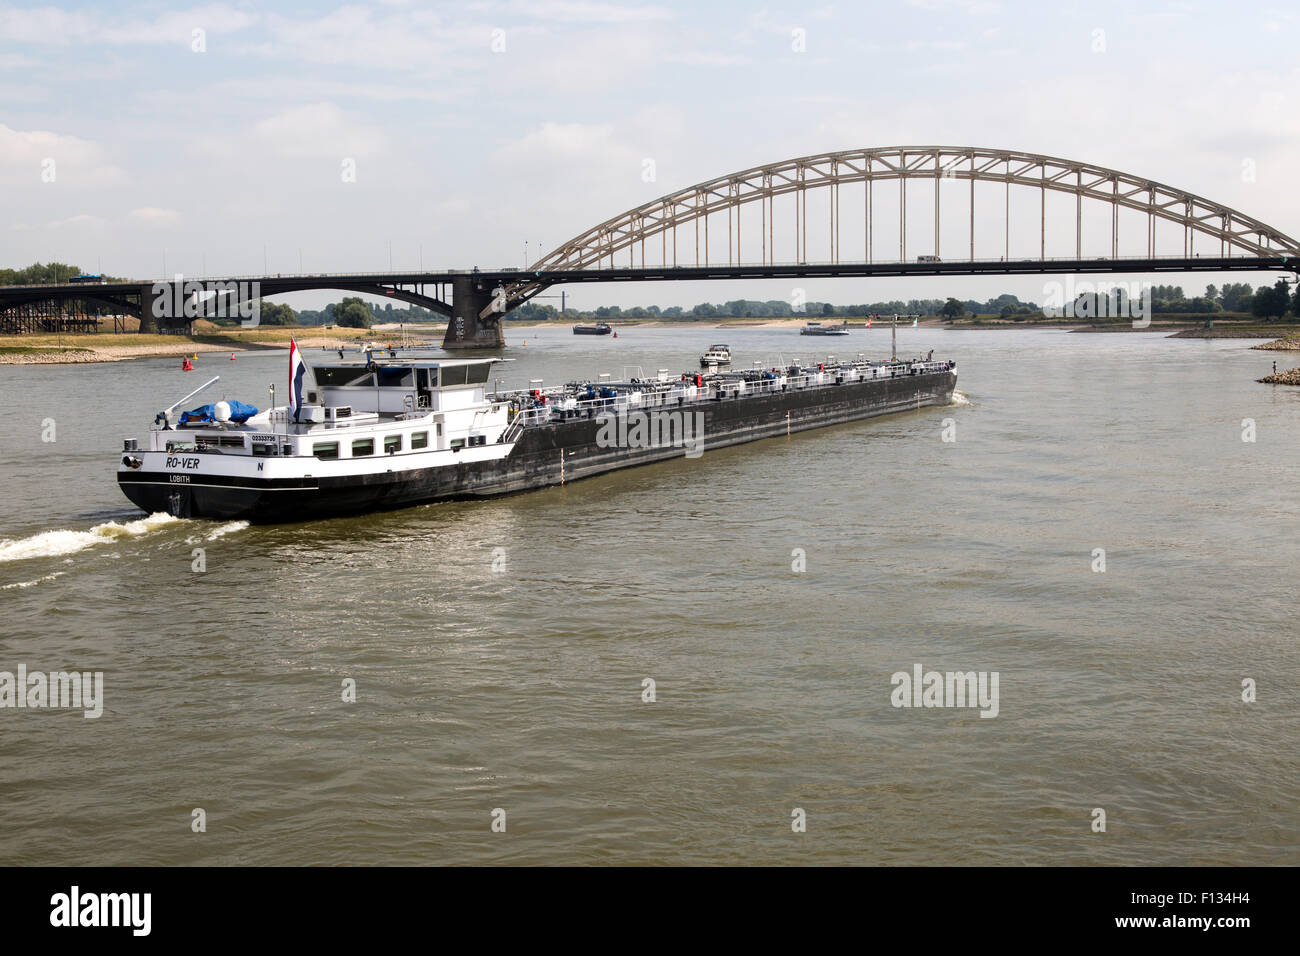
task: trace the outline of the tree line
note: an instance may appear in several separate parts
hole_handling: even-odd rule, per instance
[[[645,319],[681,320],[721,318],[859,317],[874,315],[937,315],[951,320],[965,316],[991,316],[1018,321],[1043,316],[1042,307],[1032,301],[1023,301],[1013,294],[1005,293],[986,300],[932,299],[891,300],[845,305],[814,301],[799,304],[786,300],[756,300],[738,299],[720,303],[700,303],[692,307],[602,306],[587,310],[566,309],[563,315],[552,305],[528,302],[510,312],[506,319],[531,322],[550,321]],[[1221,287],[1208,285],[1203,295],[1188,298],[1180,285],[1154,285],[1150,291],[1153,313],[1198,316],[1231,313],[1252,315],[1266,320],[1282,318],[1289,313],[1300,317],[1300,286],[1293,291],[1283,279],[1272,285],[1254,289],[1247,283],[1228,283]],[[391,302],[378,307],[366,304],[360,297],[345,297],[340,303],[327,305],[324,309],[295,311],[285,304],[262,304],[262,325],[337,325],[365,329],[376,323],[444,322],[444,316],[419,307],[394,308]]]
[[[845,305],[811,301],[737,299],[719,303],[703,302],[690,307],[602,306],[585,310],[569,308],[562,314],[552,305],[530,301],[511,311],[506,319],[532,322],[585,320],[751,318],[815,316],[820,317],[853,317],[901,314],[940,315],[951,320],[966,315],[1022,319],[1042,316],[1041,306],[1009,293],[981,301],[954,298],[900,299]],[[1188,298],[1180,285],[1156,285],[1151,288],[1152,312],[1166,314],[1207,315],[1242,312],[1268,321],[1290,315],[1300,317],[1300,284],[1293,291],[1285,280],[1253,289],[1247,282],[1207,286],[1203,295]],[[262,302],[260,322],[265,325],[333,325],[366,329],[377,323],[429,323],[445,321],[442,315],[414,305],[396,308],[390,302],[374,306],[352,295],[318,310],[295,310],[287,304]],[[35,263],[24,268],[0,268],[0,286],[64,282],[84,271],[77,265],[57,262]],[[101,313],[106,307],[83,302],[83,308]],[[105,281],[122,281],[105,275]]]
[[[81,267],[73,264],[57,262],[40,263],[36,262],[29,266],[17,269],[7,268],[0,268],[0,285],[21,285],[65,283],[73,276],[86,274]],[[111,282],[122,281],[115,277],[104,276],[105,280]]]

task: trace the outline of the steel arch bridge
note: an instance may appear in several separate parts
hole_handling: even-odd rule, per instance
[[[892,146],[824,153],[759,166],[690,186],[630,209],[571,238],[523,270],[514,269],[254,276],[207,281],[257,283],[252,297],[332,288],[395,298],[448,315],[445,348],[490,348],[504,345],[501,317],[550,286],[574,283],[757,278],[1159,273],[1257,271],[1300,272],[1300,242],[1257,219],[1204,197],[1121,171],[1046,155],[976,147]],[[162,283],[132,281],[0,288],[0,331],[11,331],[6,318],[68,301],[94,300],[149,321],[150,305],[175,294]],[[932,208],[920,210],[934,227],[928,245],[909,259],[909,206],[932,189]],[[1032,247],[1026,255],[1023,196],[1037,193],[1037,229],[1027,228]]]
[[[842,224],[841,186],[864,183],[858,217],[866,256],[857,260],[867,266],[875,262],[873,196],[877,183],[898,182],[898,263],[907,262],[907,185],[916,180],[933,182],[934,258],[940,260],[941,212],[946,184],[969,184],[969,262],[976,262],[976,183],[988,183],[1003,186],[1004,253],[1000,261],[1011,261],[1011,186],[1032,188],[1040,193],[1039,260],[1047,261],[1047,192],[1063,193],[1075,198],[1075,260],[1083,260],[1083,200],[1108,204],[1111,210],[1110,259],[1119,260],[1119,215],[1122,208],[1146,215],[1146,258],[1156,258],[1156,222],[1169,222],[1182,229],[1183,258],[1194,258],[1197,235],[1217,246],[1219,259],[1237,255],[1264,258],[1300,256],[1300,243],[1270,225],[1224,205],[1162,183],[1112,169],[1046,155],[975,147],[895,146],[823,153],[756,167],[690,186],[621,213],[568,240],[534,263],[529,271],[545,272],[614,267],[621,253],[626,254],[628,268],[647,267],[647,247],[658,266],[706,268],[721,262],[710,262],[709,222],[725,216],[728,266],[742,264],[741,209],[757,203],[759,234],[756,263],[776,265],[776,198],[794,196],[793,229],[799,264],[806,264],[809,223],[806,192],[823,188],[830,193],[829,214],[818,227],[826,230],[832,266],[841,263]],[[549,284],[533,279],[512,283],[506,290],[508,307],[525,301]],[[680,229],[694,227],[686,250],[679,247]]]

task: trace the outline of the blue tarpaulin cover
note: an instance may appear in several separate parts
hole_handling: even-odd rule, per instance
[[[229,400],[225,403],[230,407],[230,421],[237,423],[242,423],[258,413],[258,409],[254,406],[234,400]],[[194,410],[182,413],[180,417],[180,423],[184,424],[191,421],[206,422],[215,422],[215,403],[204,405]]]

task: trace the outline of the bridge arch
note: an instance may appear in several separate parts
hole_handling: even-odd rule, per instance
[[[1272,226],[1230,207],[1153,180],[1109,168],[1041,154],[966,146],[890,146],[831,152],[758,166],[689,186],[623,212],[566,241],[529,266],[528,273],[614,267],[646,267],[648,246],[658,245],[654,265],[710,266],[709,226],[720,214],[726,217],[728,264],[741,264],[741,208],[757,203],[760,222],[757,262],[775,263],[775,198],[795,196],[795,244],[805,265],[808,233],[807,191],[830,190],[829,245],[832,264],[840,260],[840,186],[864,183],[861,213],[866,263],[873,260],[873,191],[879,182],[899,183],[899,261],[906,261],[907,183],[917,180],[934,182],[935,256],[939,255],[941,183],[970,183],[970,260],[975,260],[975,184],[1002,184],[1006,192],[1006,258],[1010,258],[1010,192],[1012,185],[1040,191],[1042,214],[1040,256],[1047,259],[1047,192],[1075,196],[1075,258],[1083,259],[1083,201],[1106,203],[1112,208],[1110,258],[1118,258],[1121,209],[1146,214],[1148,257],[1155,257],[1157,221],[1183,228],[1184,257],[1195,256],[1197,236],[1217,245],[1217,256],[1300,256],[1300,243]],[[507,307],[514,307],[541,291],[549,283],[522,278],[506,287]],[[695,227],[694,246],[679,256],[678,232],[684,226]],[[704,229],[703,256],[699,240],[700,224]]]

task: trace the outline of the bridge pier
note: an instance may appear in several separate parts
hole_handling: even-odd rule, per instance
[[[139,333],[144,334],[166,332],[179,332],[191,335],[195,315],[186,315],[186,302],[182,289],[175,282],[160,283],[145,283],[140,285],[140,318]]]
[[[155,291],[155,283],[145,283],[140,286],[140,322],[138,331],[142,334],[158,333],[159,329],[159,323],[155,306],[155,301],[163,294],[169,295],[170,291],[161,294]]]
[[[500,313],[491,313],[488,318],[480,318],[480,314],[493,300],[493,284],[489,279],[477,274],[452,277],[452,314],[448,322],[443,344],[443,349],[491,349],[504,347],[505,342]]]

